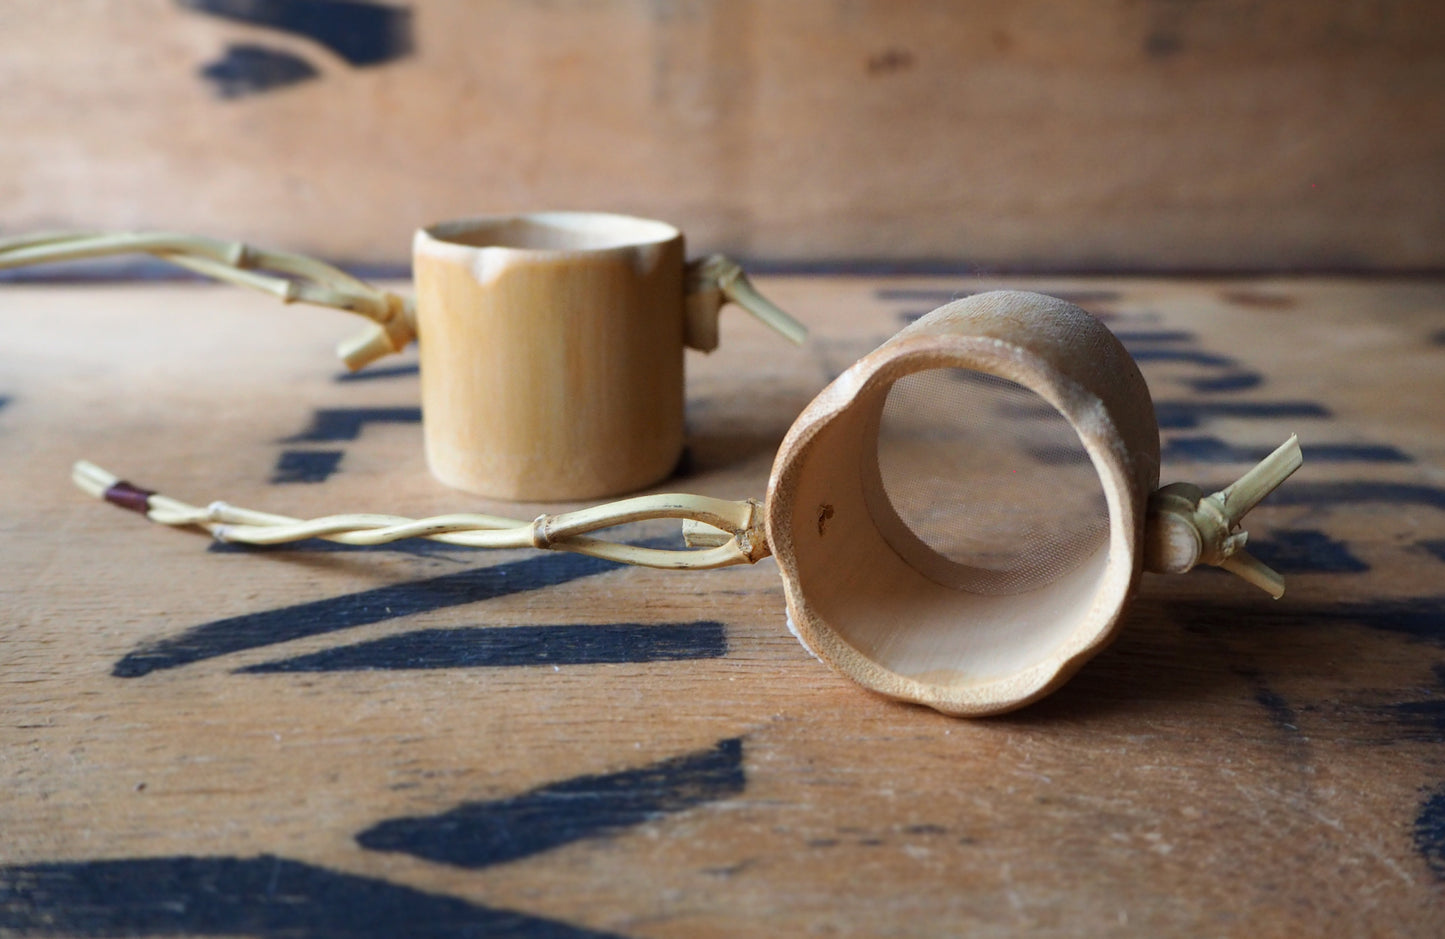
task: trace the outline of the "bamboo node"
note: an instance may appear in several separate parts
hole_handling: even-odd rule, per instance
[[[1202,563],[1228,570],[1278,598],[1284,594],[1284,577],[1246,551],[1248,532],[1239,529],[1245,515],[1303,464],[1297,436],[1293,436],[1229,487],[1208,495],[1198,486],[1188,483],[1172,483],[1151,494],[1147,506],[1144,545],[1144,569],[1158,573],[1185,573]]]
[[[724,303],[733,302],[792,342],[801,344],[808,333],[805,327],[757,291],[738,263],[722,255],[711,255],[688,263],[685,273],[686,295],[685,322],[685,341],[688,347],[705,352],[712,352],[718,345],[718,315]]]
[[[532,521],[530,532],[533,547],[542,550],[549,549],[553,543],[547,529],[550,519],[548,515],[542,514]]]

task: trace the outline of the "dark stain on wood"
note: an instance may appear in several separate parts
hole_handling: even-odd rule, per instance
[[[408,7],[353,0],[178,0],[181,6],[209,15],[302,36],[326,47],[353,66],[374,66],[407,56],[413,51],[412,14]]]
[[[1155,406],[1160,429],[1195,429],[1207,420],[1218,418],[1257,420],[1271,420],[1283,418],[1329,418],[1332,414],[1319,403],[1307,401],[1158,401]]]
[[[1445,880],[1445,789],[1441,789],[1426,799],[1421,805],[1414,824],[1414,844],[1437,879]]]
[[[554,586],[615,569],[619,564],[577,554],[557,553],[405,583],[395,584],[335,597],[221,619],[195,626],[176,636],[150,643],[124,656],[111,670],[115,677],[132,678],[229,654],[431,611]]]
[[[321,408],[314,411],[311,423],[305,430],[282,441],[288,443],[318,443],[357,440],[366,425],[374,423],[421,423],[421,408],[410,406],[394,407]]]
[[[419,376],[419,365],[415,363],[390,366],[368,367],[355,372],[349,371],[337,374],[333,379],[337,382],[349,382],[381,380],[404,377]]]
[[[287,51],[251,44],[234,44],[227,47],[224,57],[202,67],[199,74],[211,85],[217,96],[223,99],[234,99],[277,90],[317,78],[320,72],[303,58]]]
[[[1235,445],[1213,436],[1174,437],[1165,442],[1161,452],[1161,460],[1219,463],[1255,463],[1265,458],[1274,448]],[[1392,445],[1326,444],[1306,444],[1301,447],[1306,464],[1323,462],[1406,463],[1412,462],[1412,458]]]
[[[1274,310],[1291,309],[1297,306],[1298,302],[1296,298],[1287,294],[1273,293],[1250,290],[1235,290],[1222,293],[1222,298],[1229,303],[1254,309]]]
[[[1283,574],[1321,573],[1334,574],[1364,573],[1370,570],[1370,566],[1354,555],[1346,544],[1336,540],[1320,530],[1305,529],[1274,531],[1269,538],[1250,538],[1248,544],[1249,551],[1267,564]]]
[[[645,624],[637,623],[544,625],[426,629],[239,669],[246,673],[306,672],[553,666],[568,666],[689,660],[724,657],[728,649],[724,625],[715,621]]]
[[[1445,509],[1445,489],[1428,485],[1366,480],[1327,482],[1292,481],[1269,495],[1269,504],[1280,506],[1293,505],[1376,504],[1393,505],[1408,505]]]
[[[185,856],[56,862],[0,867],[0,931],[27,936],[83,936],[162,935],[284,937],[383,939],[404,936],[432,939],[482,936],[519,939],[598,939],[611,935],[524,913],[488,907],[461,899],[269,855],[251,857]]]
[[[403,853],[432,861],[473,869],[509,862],[581,840],[606,836],[701,805],[740,794],[746,787],[741,738],[725,739],[709,749],[620,772],[575,778],[496,801],[468,803],[439,815],[387,820],[356,836],[360,846],[371,850]]]
[[[279,456],[270,481],[274,484],[317,483],[324,482],[337,471],[344,452],[335,450],[319,450],[313,451],[285,450]]]
[[[975,289],[952,289],[885,287],[875,290],[875,298],[885,302],[931,302],[939,305],[966,298],[986,291]],[[1081,306],[1091,303],[1105,303],[1117,301],[1123,297],[1118,290],[1098,289],[1050,290],[1046,288],[1039,288],[1035,291]],[[987,290],[1005,289],[1001,287],[991,287]]]
[[[1206,635],[1234,628],[1236,624],[1245,624],[1254,633],[1285,629],[1316,630],[1331,626],[1357,626],[1401,635],[1414,640],[1445,646],[1445,596],[1423,596],[1389,600],[1289,605],[1288,601],[1273,606],[1254,603],[1218,603],[1202,604],[1197,601],[1166,604],[1169,615],[1186,628]]]

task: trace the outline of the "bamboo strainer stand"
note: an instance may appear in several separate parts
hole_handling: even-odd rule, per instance
[[[74,481],[85,491],[166,525],[201,527],[223,541],[266,545],[315,537],[350,544],[374,544],[415,537],[468,546],[562,550],[659,568],[704,569],[753,562],[775,554],[784,583],[789,627],[815,656],[873,691],[963,717],[999,713],[1027,704],[1055,689],[1112,639],[1142,571],[1184,573],[1201,563],[1223,567],[1278,597],[1284,592],[1282,578],[1246,552],[1242,516],[1299,467],[1302,455],[1294,436],[1232,486],[1209,495],[1187,483],[1159,488],[1158,426],[1146,384],[1126,350],[1098,320],[1070,303],[1037,294],[1001,291],[969,297],[932,311],[852,366],[818,395],[791,427],[775,459],[764,502],[675,494],[643,496],[580,511],[529,520],[466,514],[417,519],[386,515],[343,515],[304,520],[215,503],[199,507],[136,487],[85,461],[75,464]],[[1064,544],[1039,574],[992,567],[986,550],[978,563],[949,555],[905,514],[880,465],[881,439],[890,394],[917,378],[956,373],[998,383],[1038,398],[1044,411],[1066,423],[1101,494],[1097,537]],[[598,534],[615,525],[654,518],[680,518],[689,549],[665,550],[612,541]],[[382,314],[370,339],[348,350],[364,361],[403,333],[391,324],[411,307],[387,294],[379,301],[344,283],[342,299]],[[997,544],[1027,560],[1029,545]],[[995,508],[984,497],[974,512]]]

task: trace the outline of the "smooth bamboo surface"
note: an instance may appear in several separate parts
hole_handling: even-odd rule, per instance
[[[725,316],[720,354],[687,354],[688,461],[654,490],[736,499],[762,495],[779,442],[814,394],[915,316],[968,293],[1007,286],[1060,295],[1101,316],[1141,365],[1162,425],[1161,479],[1220,489],[1298,432],[1305,466],[1249,515],[1249,549],[1289,580],[1281,601],[1224,572],[1145,576],[1113,642],[1049,698],[1002,717],[965,721],[874,695],[816,661],[787,633],[783,587],[774,561],[702,573],[623,568],[579,555],[478,551],[432,542],[244,549],[153,524],[74,489],[69,468],[81,456],[176,497],[215,498],[295,518],[369,509],[412,518],[466,512],[525,519],[583,508],[585,503],[514,504],[472,497],[436,482],[425,466],[415,351],[347,377],[331,349],[355,318],[213,285],[0,286],[0,767],[0,935],[465,935],[611,935],[650,939],[747,936],[1437,936],[1445,931],[1445,775],[1440,701],[1445,700],[1445,283],[1421,280],[1010,280],[965,276],[924,278],[758,278],[760,289],[813,330],[801,351],[747,316]],[[677,549],[676,523],[620,528],[622,541]]]
[[[436,476],[448,485],[481,495],[514,500],[583,499],[632,492],[668,476],[681,456],[683,444],[684,245],[681,233],[665,224],[615,216],[555,213],[555,220],[478,222],[435,226],[416,235],[414,265],[424,413],[428,462]]]

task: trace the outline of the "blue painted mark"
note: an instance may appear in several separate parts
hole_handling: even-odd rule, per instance
[[[1433,743],[1445,743],[1445,699],[1404,702],[1389,707],[1393,717],[1404,725],[1410,732],[1410,737]]]
[[[368,367],[355,372],[349,371],[336,375],[334,380],[338,382],[349,382],[378,380],[414,376],[419,375],[419,364],[413,363],[409,364],[381,367]]]
[[[875,291],[876,299],[886,302],[927,302],[942,304],[969,297],[985,291],[970,289],[890,288],[880,288]],[[1123,298],[1117,290],[1051,290],[1039,287],[1035,292],[1058,298],[1077,305],[1112,302]],[[990,287],[988,291],[1006,288]]]
[[[145,935],[246,936],[281,939],[393,939],[400,936],[434,939],[488,936],[508,939],[596,939],[610,935],[528,914],[489,907],[380,880],[336,871],[267,854],[254,857],[184,856],[60,862],[0,867],[0,931],[8,935],[86,937]]]
[[[1214,368],[1233,368],[1238,365],[1237,361],[1231,358],[1203,351],[1190,349],[1164,348],[1150,347],[1130,351],[1133,358],[1140,363],[1164,362],[1169,363],[1176,362]]]
[[[1333,415],[1325,408],[1316,402],[1298,401],[1158,401],[1155,406],[1160,429],[1175,430],[1195,429],[1208,420],[1219,418],[1254,420],[1272,420],[1288,418],[1327,418]]]
[[[875,297],[881,302],[924,302],[939,305],[948,303],[977,294],[978,290],[961,290],[914,288],[880,288],[875,291]]]
[[[1256,632],[1274,629],[1301,629],[1316,630],[1324,626],[1351,625],[1402,635],[1410,639],[1445,646],[1445,595],[1345,603],[1291,605],[1288,600],[1275,604],[1218,602],[1205,604],[1195,601],[1168,604],[1170,615],[1187,629],[1205,632],[1240,627]]]
[[[1260,387],[1263,383],[1263,376],[1259,373],[1241,370],[1210,377],[1201,377],[1184,380],[1181,382],[1199,393],[1214,393],[1245,390]]]
[[[1387,710],[1394,719],[1406,727],[1412,737],[1434,743],[1445,742],[1445,696],[1433,689],[1425,700],[1409,701],[1387,706]],[[1436,682],[1441,690],[1445,690],[1445,664],[1436,663],[1433,667]]]
[[[1420,542],[1420,546],[1424,548],[1441,561],[1445,561],[1445,539],[1440,539],[1436,540],[1428,540]]]
[[[1138,345],[1147,345],[1155,343],[1192,343],[1198,339],[1195,333],[1184,331],[1158,330],[1121,330],[1113,332],[1117,339],[1132,351],[1132,347]]]
[[[1317,403],[1292,401],[1276,402],[1232,401],[1160,401],[1155,404],[1156,416],[1161,430],[1194,430],[1206,421],[1218,418],[1260,420],[1329,418],[1329,411]],[[1036,419],[1055,416],[1057,412],[1043,404],[1016,404],[1003,407],[1002,412],[1013,417]]]
[[[1260,309],[1287,309],[1298,305],[1295,297],[1285,294],[1264,292],[1255,290],[1235,290],[1222,293],[1222,298],[1232,304]]]
[[[1169,460],[1219,463],[1255,463],[1267,456],[1274,447],[1254,447],[1234,445],[1214,436],[1174,437],[1166,441],[1161,452],[1161,460]],[[1382,445],[1328,444],[1304,444],[1302,449],[1306,463],[1327,462],[1354,462],[1393,463],[1412,462],[1411,457],[1392,446]]]
[[[334,632],[363,625],[557,585],[615,569],[620,565],[577,554],[554,553],[527,559],[280,608],[222,619],[192,627],[179,635],[146,645],[118,660],[111,673],[116,677],[133,678],[236,652]]]
[[[290,443],[314,443],[356,440],[366,425],[372,423],[421,423],[421,411],[419,407],[373,407],[318,409],[314,412],[311,424],[306,430],[283,441]]]
[[[373,66],[404,57],[412,52],[412,16],[410,8],[356,0],[177,0],[183,7],[214,16],[270,28],[306,37],[331,50],[353,66]]]
[[[1312,506],[1328,506],[1338,504],[1366,504],[1411,505],[1445,509],[1445,489],[1421,484],[1367,481],[1315,482],[1292,481],[1268,496],[1268,504],[1279,506],[1307,505]]]
[[[0,409],[4,409],[9,404],[11,399],[7,396],[0,396]]]
[[[493,802],[468,803],[440,815],[387,820],[356,836],[360,846],[372,850],[404,853],[429,860],[472,869],[513,861],[583,839],[607,836],[658,818],[741,793],[746,786],[741,738],[725,740],[707,750],[612,774],[580,777]]]
[[[342,451],[308,451],[286,450],[280,454],[270,482],[274,484],[307,483],[322,483],[337,471],[343,455]]]
[[[1290,733],[1298,733],[1298,717],[1295,711],[1283,697],[1270,687],[1262,674],[1254,669],[1240,669],[1236,672],[1252,685],[1255,700],[1264,708],[1272,723],[1280,729]]]
[[[1417,815],[1414,827],[1414,839],[1416,847],[1435,876],[1445,881],[1445,789],[1436,792],[1423,802]]]
[[[1185,379],[1181,382],[1199,393],[1207,393],[1242,390],[1257,387],[1262,384],[1263,377],[1258,373],[1240,368],[1237,361],[1229,357],[1199,350],[1150,346],[1129,349],[1137,363],[1182,363],[1206,368],[1227,370],[1223,374]]]
[[[1250,539],[1248,545],[1249,551],[1267,564],[1283,574],[1324,573],[1338,574],[1367,572],[1371,568],[1351,552],[1346,544],[1331,538],[1324,532],[1316,530],[1287,530],[1275,532],[1269,539]]]
[[[423,630],[240,669],[243,673],[311,672],[587,665],[691,660],[724,657],[728,651],[724,625],[711,620],[685,623],[521,626],[493,628],[473,627]]]
[[[233,99],[276,90],[317,78],[319,71],[303,58],[286,51],[249,44],[234,44],[227,47],[224,57],[201,68],[200,75],[212,85],[217,95],[224,99]]]

